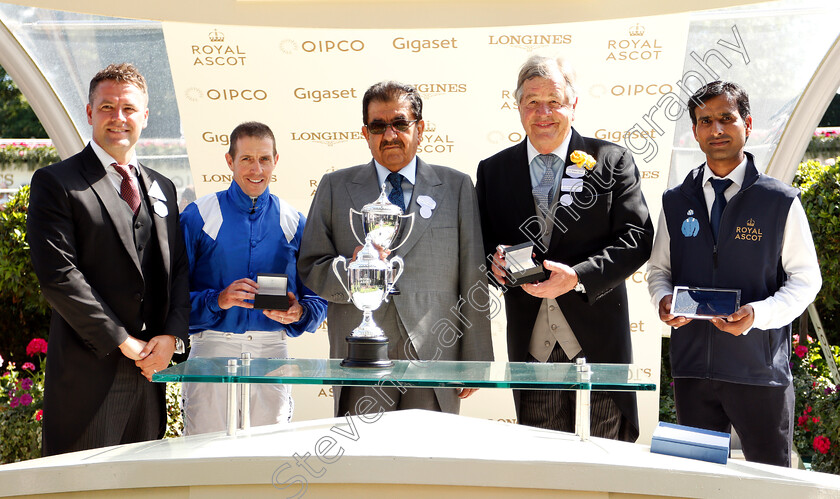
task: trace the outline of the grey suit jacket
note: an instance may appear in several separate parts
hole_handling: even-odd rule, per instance
[[[475,192],[470,176],[446,167],[427,164],[418,157],[416,183],[407,211],[415,214],[414,228],[405,244],[393,252],[404,259],[405,270],[397,285],[401,292],[374,312],[374,320],[388,333],[392,346],[400,334],[385,326],[389,315],[396,312],[420,360],[493,360],[489,316],[493,310],[487,289],[481,231]],[[347,294],[331,269],[334,258],[340,255],[350,258],[358,244],[350,230],[349,213],[351,208],[358,210],[378,197],[380,190],[373,161],[327,174],[321,179],[307,218],[298,263],[298,269],[303,282],[320,296],[328,300],[328,327],[331,358],[344,358],[347,349],[345,339],[361,320],[362,312],[348,302]],[[436,390],[438,401],[445,412],[458,412],[458,400],[453,390]],[[437,203],[429,218],[420,217],[417,198],[427,195]],[[335,390],[336,401],[341,390]]]

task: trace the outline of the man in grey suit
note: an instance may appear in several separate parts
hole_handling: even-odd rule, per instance
[[[489,316],[495,305],[487,289],[477,202],[472,180],[467,175],[446,167],[428,164],[415,155],[425,127],[422,117],[422,101],[416,88],[388,80],[367,89],[363,99],[363,134],[374,158],[371,162],[327,174],[321,179],[308,216],[298,261],[299,273],[305,285],[329,302],[327,318],[331,358],[344,358],[347,351],[345,338],[361,321],[362,312],[348,302],[348,296],[330,267],[337,256],[355,256],[359,246],[351,231],[348,215],[351,208],[358,210],[378,197],[381,185],[386,184],[390,200],[415,216],[414,227],[406,242],[393,252],[404,259],[405,270],[398,284],[401,293],[392,296],[374,312],[374,320],[388,335],[390,359],[431,360],[493,360]],[[385,387],[335,387],[336,415],[417,408],[458,413],[460,400],[474,393],[472,389],[406,389],[395,382]],[[356,403],[368,395],[378,402],[363,409]]]

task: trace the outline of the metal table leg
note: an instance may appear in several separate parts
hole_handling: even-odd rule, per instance
[[[250,428],[250,384],[248,383],[241,384],[242,400],[242,424],[241,429],[248,431]],[[251,354],[247,352],[241,354],[241,359],[243,372],[243,376],[249,376],[250,372]]]
[[[582,441],[587,441],[590,436],[590,396],[591,392],[589,385],[580,389],[576,390],[575,433],[580,437]],[[588,385],[591,379],[591,370],[590,366],[586,364],[586,358],[578,358],[575,362],[577,371],[579,384],[584,384]]]
[[[236,434],[237,418],[237,392],[238,384],[234,383],[228,383],[227,388],[227,435],[232,436]],[[227,363],[227,370],[229,375],[235,375],[237,370],[237,359],[229,359]]]

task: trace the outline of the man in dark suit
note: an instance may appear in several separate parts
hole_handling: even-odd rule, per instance
[[[36,171],[32,178],[27,230],[33,265],[44,295],[53,308],[47,358],[43,429],[43,455],[47,455],[160,438],[164,435],[166,417],[164,385],[150,382],[152,375],[167,366],[177,346],[187,337],[189,314],[188,267],[179,222],[175,187],[169,179],[138,164],[134,147],[148,119],[148,95],[144,78],[131,64],[109,65],[91,80],[87,113],[93,139],[81,152],[65,160]]]
[[[582,356],[592,363],[631,363],[632,354],[625,280],[649,258],[654,230],[640,187],[640,177],[629,151],[612,143],[580,136],[571,126],[577,102],[574,72],[564,60],[532,55],[520,70],[516,93],[520,115],[528,139],[479,163],[477,175],[477,188],[485,253],[496,260],[493,271],[505,295],[509,361],[568,362]],[[574,391],[513,391],[519,423],[570,432],[574,429]],[[592,392],[592,435],[632,441],[638,437],[638,420],[635,393]],[[500,267],[506,260],[500,247],[532,241],[537,261],[543,263],[546,279],[520,286],[506,280]]]
[[[361,210],[363,206],[376,200],[384,182],[392,200],[415,218],[413,229],[404,244],[393,252],[405,261],[405,269],[397,284],[400,292],[374,311],[374,320],[389,338],[390,359],[431,360],[493,360],[489,320],[490,298],[483,273],[480,226],[473,184],[468,175],[447,167],[428,164],[415,155],[425,127],[422,117],[422,100],[414,87],[391,81],[376,84],[367,90],[363,99],[363,133],[373,157],[371,162],[326,174],[321,180],[311,206],[301,245],[298,267],[301,278],[307,286],[329,302],[327,318],[331,358],[344,358],[347,353],[346,337],[361,323],[362,312],[350,303],[341,283],[331,270],[332,262],[340,255],[352,257],[359,248],[348,221],[349,209]],[[421,409],[458,413],[461,400],[473,393],[474,389],[408,389],[388,385],[381,387],[335,387],[336,415],[408,409]],[[370,396],[378,402],[374,406],[367,405]]]

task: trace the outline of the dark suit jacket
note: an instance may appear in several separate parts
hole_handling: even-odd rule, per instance
[[[610,142],[582,137],[573,128],[569,151],[582,150],[596,158],[596,166],[584,176],[584,191],[575,195],[575,202],[567,208],[559,207],[555,212],[555,225],[548,249],[535,246],[536,261],[541,262],[546,258],[574,267],[587,291],[584,295],[573,291],[556,298],[589,363],[631,363],[632,357],[628,308],[625,280],[650,257],[653,235],[653,226],[641,191],[640,176],[630,152]],[[481,162],[478,167],[476,186],[481,216],[485,254],[493,254],[498,244],[512,245],[539,239],[525,140]],[[542,301],[516,287],[505,291],[509,361],[526,361],[532,329]],[[635,394],[611,392],[622,412],[639,434]],[[515,391],[516,411],[520,402]],[[572,164],[567,155],[566,165]]]
[[[49,454],[61,453],[77,439],[95,413],[112,386],[118,360],[124,356],[117,347],[130,335],[145,340],[164,333],[187,339],[189,314],[188,267],[179,222],[175,187],[169,179],[149,169],[141,168],[140,180],[147,191],[156,181],[164,193],[168,214],[164,217],[154,214],[153,201],[146,198],[160,248],[166,278],[165,301],[168,306],[142,333],[141,301],[144,291],[144,281],[134,244],[131,214],[111,182],[92,148],[89,144],[83,151],[63,161],[38,170],[33,174],[27,226],[32,262],[44,295],[53,308],[48,347],[44,410],[44,450]],[[160,383],[160,398],[165,394]]]

